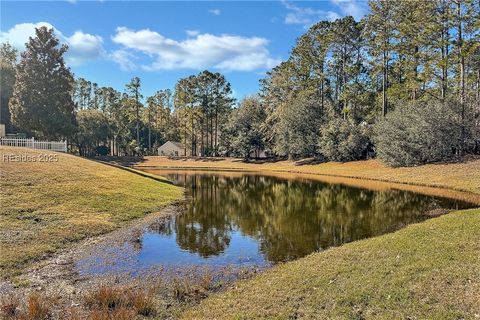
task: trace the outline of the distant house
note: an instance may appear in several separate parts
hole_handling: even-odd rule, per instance
[[[185,149],[184,145],[180,142],[170,141],[168,141],[158,148],[158,155],[163,156],[185,156]]]
[[[270,155],[270,150],[266,149],[265,150],[261,149],[254,149],[250,151],[249,156],[251,158],[257,158],[261,159],[264,158],[268,158]]]

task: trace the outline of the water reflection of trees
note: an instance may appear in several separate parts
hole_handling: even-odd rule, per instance
[[[177,175],[169,176],[179,184],[185,185],[189,193],[189,200],[185,205],[185,213],[178,216],[172,223],[165,226],[161,233],[171,233],[172,229],[176,231],[178,245],[183,249],[198,253],[203,257],[217,255],[225,251],[231,241],[232,231],[236,230],[259,241],[261,250],[269,261],[275,262],[289,260],[303,256],[315,251],[347,242],[384,233],[401,225],[410,223],[423,218],[421,214],[434,206],[452,207],[456,201],[431,197],[400,190],[373,191],[340,185],[328,184],[315,181],[284,180],[271,177],[249,175],[238,177],[229,177],[214,175]]]

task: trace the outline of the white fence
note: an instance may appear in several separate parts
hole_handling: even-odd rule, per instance
[[[38,141],[33,138],[27,139],[29,138],[0,138],[0,145],[7,146],[22,147],[47,150],[62,152],[67,152],[67,141]]]

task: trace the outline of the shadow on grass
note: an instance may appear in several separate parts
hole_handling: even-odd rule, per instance
[[[147,160],[142,156],[97,156],[92,159],[112,163],[123,166],[128,166],[126,167],[137,165],[137,164],[145,162]]]
[[[313,157],[315,158],[307,158],[298,160],[294,162],[294,166],[313,165],[320,164],[326,162],[326,159],[322,158],[317,158]]]

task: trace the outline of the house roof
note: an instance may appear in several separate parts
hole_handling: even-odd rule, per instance
[[[161,146],[162,147],[167,144],[170,143],[174,144],[177,148],[183,149],[184,147],[184,146],[181,142],[173,141],[168,141]]]

